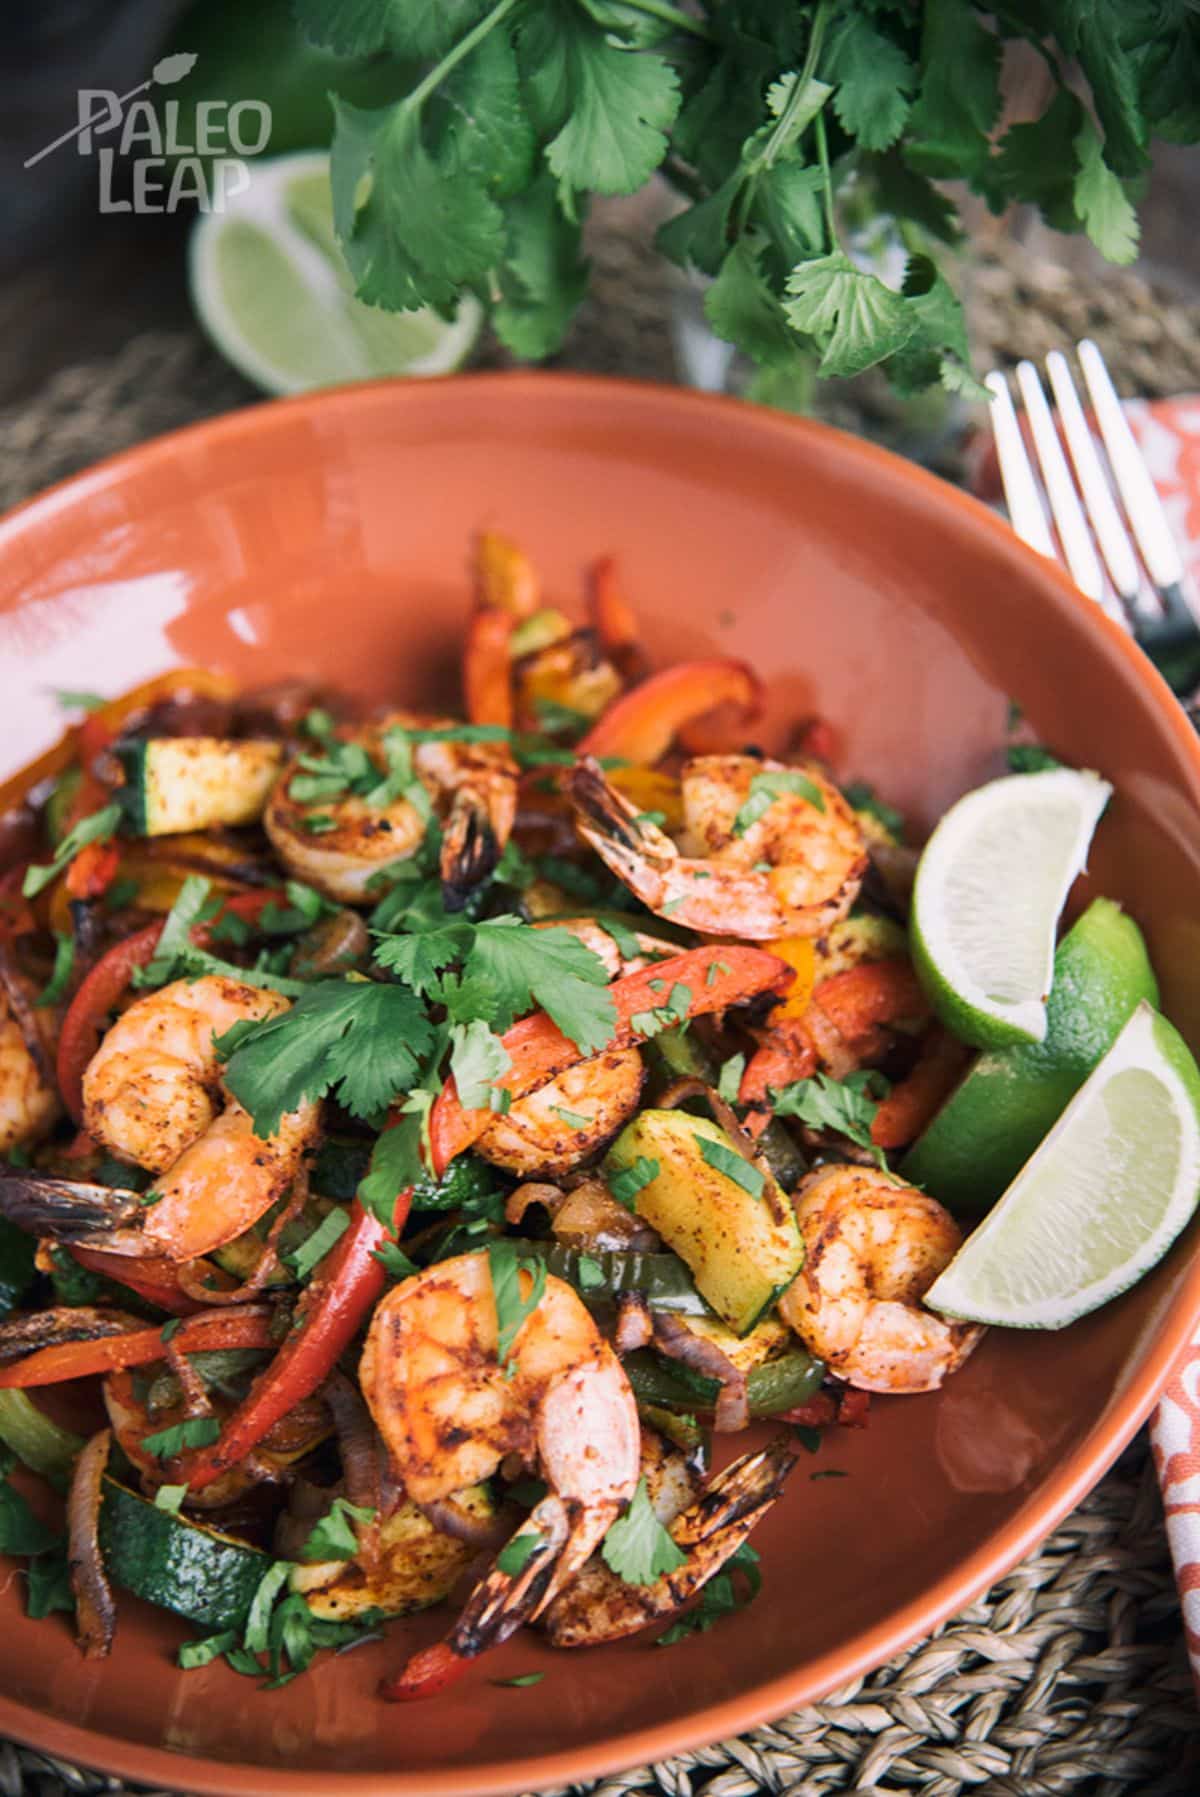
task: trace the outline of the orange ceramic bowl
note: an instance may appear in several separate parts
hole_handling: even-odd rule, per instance
[[[467,540],[482,524],[503,528],[529,548],[554,598],[573,604],[588,559],[612,551],[657,659],[736,652],[761,668],[770,686],[769,744],[817,708],[844,731],[844,773],[873,781],[925,829],[955,795],[998,772],[1010,698],[1066,761],[1098,768],[1117,789],[1093,851],[1093,887],[1120,898],[1147,931],[1169,1014],[1200,1050],[1200,748],[1164,685],[1129,642],[979,505],[898,460],[829,430],[734,402],[615,382],[524,374],[356,387],[240,412],[127,454],[25,506],[0,527],[0,652],[4,765],[27,761],[58,727],[49,687],[120,689],[172,663],[209,663],[254,682],[288,674],[323,676],[401,703],[455,702],[454,668],[468,605]],[[995,1332],[942,1395],[874,1401],[868,1429],[830,1434],[811,1468],[838,1467],[848,1477],[811,1483],[806,1463],[758,1535],[767,1583],[753,1608],[664,1652],[641,1640],[584,1654],[553,1653],[526,1632],[436,1701],[398,1709],[377,1702],[373,1688],[408,1646],[433,1638],[436,1616],[394,1626],[387,1644],[332,1661],[270,1696],[218,1665],[181,1675],[172,1660],[185,1625],[125,1598],[113,1658],[83,1662],[61,1618],[27,1623],[15,1579],[0,1592],[0,1731],[134,1778],[206,1792],[457,1794],[536,1788],[584,1779],[747,1729],[862,1673],[934,1627],[1007,1569],[1084,1496],[1148,1412],[1175,1356],[1200,1317],[1200,1274],[1188,1236],[1148,1280],[1100,1314],[1057,1336]],[[536,1689],[499,1688],[494,1681],[536,1669],[546,1675]]]

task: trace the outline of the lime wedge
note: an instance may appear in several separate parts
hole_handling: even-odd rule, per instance
[[[953,1211],[982,1212],[998,1199],[1110,1047],[1140,1000],[1157,1003],[1158,988],[1140,929],[1111,899],[1096,898],[1058,945],[1047,1009],[1047,1032],[1041,1043],[1017,1043],[983,1052],[907,1154],[902,1166],[904,1177],[926,1188]]]
[[[1106,1055],[1010,1187],[925,1295],[927,1305],[954,1317],[1012,1327],[1058,1329],[1102,1305],[1142,1277],[1159,1260],[1193,1214],[1200,1191],[1200,1072],[1177,1030],[1142,1001]]]
[[[189,282],[192,301],[202,325],[219,350],[247,378],[274,395],[393,373],[420,376],[446,373],[460,365],[474,345],[482,320],[482,306],[468,294],[450,323],[431,310],[392,314],[357,301],[334,233],[327,152],[319,151],[249,161],[250,186],[231,197],[224,211],[202,215],[193,228],[189,246]]]
[[[1072,882],[1084,866],[1090,840],[1113,788],[1095,773],[1062,769],[998,779],[964,796],[943,816],[922,853],[914,886],[911,926],[914,965],[941,1020],[957,1035],[984,1048],[1014,1041],[1041,1041],[1047,1032],[1046,1000],[1051,987],[1056,924]]]

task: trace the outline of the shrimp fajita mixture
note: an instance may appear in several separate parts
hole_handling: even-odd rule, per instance
[[[764,693],[753,669],[723,658],[653,668],[610,560],[590,569],[582,623],[548,600],[519,546],[487,532],[473,546],[474,605],[463,644],[462,716],[366,706],[301,681],[250,691],[209,670],[176,670],[118,699],[60,694],[77,718],[58,745],[0,790],[0,1549],[22,1559],[29,1615],[70,1614],[86,1656],[111,1652],[123,1591],[190,1621],[181,1667],[214,1662],[275,1687],[417,1612],[443,1605],[441,1624],[402,1628],[384,1698],[429,1697],[526,1624],[563,1649],[645,1631],[669,1646],[751,1601],[761,1580],[752,1534],[821,1432],[868,1427],[870,1405],[937,1391],[979,1347],[984,1324],[924,1301],[991,1200],[947,1156],[946,1193],[926,1168],[981,1064],[907,927],[918,856],[889,804],[841,777],[831,724],[807,717],[777,759],[755,746]],[[1099,899],[1058,949],[1085,928],[1135,926]]]

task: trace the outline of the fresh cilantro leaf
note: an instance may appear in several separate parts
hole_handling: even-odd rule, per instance
[[[842,250],[835,250],[825,256],[798,263],[788,278],[785,311],[794,328],[812,337],[821,353],[820,375],[849,377],[858,374],[902,349],[916,329],[916,322],[902,296],[884,285],[877,277],[856,267]]]
[[[295,0],[294,13],[308,41],[343,57],[361,58],[386,49],[397,55],[421,58],[440,55],[461,33],[474,24],[486,8],[487,0]]]
[[[505,1688],[526,1688],[539,1684],[546,1675],[542,1670],[533,1672],[504,1679],[495,1679],[490,1682],[495,1686]]]
[[[1016,743],[1008,746],[1006,753],[1008,768],[1013,774],[1024,774],[1037,773],[1063,767],[1064,763],[1038,743]]]
[[[239,1675],[259,1679],[265,1670],[256,1656],[244,1648],[235,1646],[226,1651],[224,1658],[229,1668]]]
[[[591,721],[589,714],[545,696],[534,695],[534,708],[540,729],[550,736],[566,734],[577,736],[587,729]]]
[[[619,1202],[632,1211],[635,1207],[635,1201],[639,1192],[659,1176],[661,1168],[657,1159],[639,1155],[631,1165],[608,1176],[607,1181],[610,1193]]]
[[[825,1468],[813,1472],[809,1476],[811,1481],[846,1478],[849,1474],[843,1469]]]
[[[742,836],[764,816],[776,799],[785,795],[800,796],[822,814],[826,809],[824,796],[819,787],[810,777],[796,770],[757,773],[751,778],[748,796],[737,812],[732,827],[734,836]]]
[[[728,975],[730,971],[728,964],[718,961],[712,961],[706,969],[705,982],[706,987],[710,988],[717,983],[718,979],[724,975]]]
[[[871,785],[865,782],[855,782],[843,788],[843,796],[853,810],[867,813],[874,818],[897,839],[902,839],[905,825],[904,814],[879,798]]]
[[[657,234],[656,243],[661,252],[683,269],[692,266],[709,275],[717,276],[729,246],[730,214],[745,185],[745,175],[740,165],[713,192],[663,224]]]
[[[119,910],[132,903],[139,896],[139,882],[131,876],[123,876],[112,882],[102,897],[102,903],[106,911],[112,912]]]
[[[173,977],[177,962],[191,950],[191,930],[198,922],[211,893],[212,882],[200,875],[187,875],[165,921],[151,961],[145,967],[133,969],[132,982],[138,988],[162,986]]]
[[[356,1522],[364,1526],[374,1521],[376,1514],[374,1509],[354,1504],[341,1495],[335,1497],[329,1512],[319,1520],[300,1550],[299,1559],[303,1562],[342,1561],[354,1558],[359,1549],[358,1538],[351,1524]]]
[[[90,713],[103,708],[108,702],[104,697],[91,691],[66,689],[55,689],[53,695],[60,708],[68,710],[81,710]]]
[[[822,1444],[822,1433],[820,1429],[812,1425],[800,1424],[794,1426],[794,1433],[797,1440],[807,1453],[815,1455],[819,1451]]]
[[[603,931],[613,942],[624,961],[632,961],[641,957],[643,952],[636,931],[626,923],[614,916],[603,918],[596,918],[595,921]]]
[[[1100,137],[1086,114],[1075,139],[1078,167],[1074,183],[1073,199],[1075,210],[1088,235],[1108,261],[1126,265],[1136,259],[1139,237],[1139,227],[1135,211],[1119,178],[1105,163]]]
[[[122,809],[119,803],[113,802],[77,822],[55,848],[51,862],[47,864],[32,864],[26,868],[22,883],[22,895],[28,898],[36,896],[65,870],[82,848],[88,844],[109,839],[116,831],[122,817]]]
[[[534,929],[513,919],[499,918],[477,924],[466,970],[487,979],[494,986],[502,1013],[516,1016],[536,1002],[585,1055],[597,1054],[611,1042],[616,1026],[616,1009],[608,989],[608,974],[601,959],[568,930],[560,928]]]
[[[1005,131],[989,170],[989,181],[999,201],[1024,197],[1036,202],[1054,227],[1066,231],[1078,229],[1079,219],[1075,209],[1074,190],[1078,165],[1076,143],[1084,113],[1080,100],[1072,93],[1064,90],[1055,95],[1039,118],[1017,122]]]
[[[506,1376],[511,1376],[512,1364],[510,1357],[514,1341],[524,1323],[540,1302],[546,1286],[546,1268],[542,1261],[522,1258],[511,1240],[502,1238],[488,1243],[488,1256],[496,1310],[498,1334],[497,1357]],[[522,1271],[529,1275],[532,1282],[527,1297],[521,1294],[520,1275]]]
[[[497,884],[510,886],[519,890],[524,890],[535,881],[537,876],[535,867],[523,853],[514,839],[510,838],[503,850],[494,872],[494,879]]]
[[[601,1545],[601,1554],[608,1567],[627,1584],[646,1587],[659,1577],[675,1570],[686,1563],[687,1557],[677,1546],[654,1512],[643,1475],[624,1515],[611,1525]]]
[[[742,1079],[746,1064],[746,1054],[739,1053],[726,1059],[720,1069],[717,1088],[719,1096],[729,1104],[737,1103]]]
[[[472,940],[473,926],[466,921],[447,921],[414,930],[404,935],[388,934],[380,936],[374,951],[376,961],[420,993],[427,996],[432,993],[442,972],[462,959]]]
[[[243,1638],[243,1645],[247,1653],[254,1655],[266,1652],[269,1645],[269,1618],[275,1601],[292,1570],[292,1562],[278,1559],[264,1573],[252,1597],[247,1616]]]
[[[321,814],[309,813],[301,819],[301,825],[305,832],[312,834],[325,834],[337,829],[336,819],[328,814]]]
[[[188,1419],[143,1437],[140,1448],[157,1459],[170,1459],[188,1448],[209,1446],[220,1436],[220,1424],[215,1416],[200,1416]]]
[[[762,1171],[725,1143],[715,1141],[699,1134],[696,1139],[703,1159],[716,1170],[733,1181],[755,1199],[761,1199],[765,1185],[765,1177]]]
[[[528,188],[534,169],[536,137],[530,116],[522,103],[516,57],[511,37],[503,31],[491,31],[449,74],[441,90],[441,98],[450,111],[448,134],[461,164],[481,174],[491,195],[499,198],[520,195]]]
[[[451,1029],[450,1071],[453,1077],[460,1102],[467,1110],[488,1106],[492,1082],[511,1068],[511,1058],[500,1040],[483,1020],[477,1018],[467,1024],[455,1023]]]
[[[667,151],[666,131],[674,121],[681,100],[678,79],[672,66],[656,53],[626,48],[575,7],[550,0],[524,25],[523,49],[535,107],[558,127],[545,148],[546,162],[558,181],[559,199],[567,218],[575,218],[577,190],[613,195],[632,193],[649,178]]]
[[[514,1577],[523,1572],[531,1559],[544,1544],[544,1539],[538,1530],[524,1529],[509,1539],[497,1556],[496,1565],[500,1571]]]
[[[494,1113],[500,1115],[507,1115],[511,1108],[512,1102],[512,1093],[508,1088],[500,1087],[493,1087],[489,1094],[489,1109]]]
[[[281,1257],[301,1281],[308,1279],[315,1268],[341,1237],[349,1226],[349,1212],[339,1207],[331,1210],[296,1250]]]
[[[75,941],[71,934],[55,932],[55,957],[49,980],[35,1001],[38,1008],[53,1006],[61,1000],[71,979],[75,960]]]
[[[793,363],[802,352],[784,309],[763,274],[760,265],[761,246],[751,234],[740,239],[724,255],[715,279],[704,297],[704,312],[715,334],[743,348],[761,366]]]
[[[871,1152],[882,1169],[887,1170],[886,1155],[872,1142],[871,1127],[879,1108],[879,1101],[890,1089],[890,1081],[873,1069],[849,1074],[840,1082],[823,1073],[790,1084],[782,1089],[772,1091],[772,1104],[776,1117],[794,1117],[816,1130],[833,1130]]]
[[[823,74],[837,85],[832,104],[843,127],[866,150],[883,151],[895,142],[905,127],[919,74],[907,55],[870,15],[847,9],[832,30],[821,65]]]
[[[183,1317],[172,1317],[161,1326],[160,1337],[164,1343],[171,1341],[182,1325]]]
[[[155,1507],[171,1514],[178,1514],[182,1504],[187,1495],[189,1485],[185,1484],[165,1484],[160,1486],[155,1493],[154,1500]]]
[[[359,1197],[364,1206],[389,1229],[393,1226],[397,1198],[402,1192],[428,1178],[428,1172],[422,1153],[427,1112],[423,1110],[410,1112],[380,1134],[373,1149],[368,1173],[359,1189]]]
[[[972,7],[964,7],[959,0],[925,0],[922,11],[921,80],[919,92],[908,121],[906,159],[918,173],[939,178],[975,179],[983,172],[991,152],[990,135],[1000,110],[1000,70],[1002,47],[999,38]]]
[[[177,1663],[184,1670],[200,1668],[225,1655],[237,1642],[237,1630],[226,1630],[206,1637],[182,1644],[178,1650]]]
[[[0,1481],[0,1553],[15,1556],[35,1556],[49,1551],[57,1545],[59,1537],[36,1517],[26,1500],[9,1482],[8,1475],[14,1462],[12,1454],[5,1457],[3,1477]]]
[[[416,1083],[420,1059],[432,1047],[432,1028],[417,998],[405,986],[336,979],[303,988],[292,1008],[260,1023],[230,1044],[228,1036],[217,1039],[218,1052],[228,1055],[224,1078],[228,1088],[251,1115],[256,1133],[266,1137],[276,1132],[281,1116],[331,1092],[353,1115],[370,1120]]]

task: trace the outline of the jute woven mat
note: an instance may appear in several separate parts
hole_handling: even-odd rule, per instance
[[[840,1793],[920,1793],[927,1797],[1195,1797],[1200,1791],[1200,1712],[1191,1689],[1153,1468],[1142,1436],[1079,1509],[1033,1555],[933,1637],[828,1699],[736,1740],[578,1789],[603,1797],[643,1792],[671,1797],[747,1797],[766,1791],[809,1797]],[[194,333],[149,331],[111,358],[64,369],[30,402],[0,412],[0,507],[6,507],[111,452],[257,397]],[[972,327],[982,367],[1037,353],[1088,331],[1100,341],[1123,389],[1151,396],[1200,388],[1200,310],[1149,289],[1133,275],[1108,272],[1100,284],[1039,264],[1009,243],[989,249],[972,279]],[[658,379],[673,378],[664,275],[638,232],[614,209],[592,239],[596,286],[561,360],[567,365]],[[129,1787],[11,1743],[0,1743],[0,1797],[91,1797]]]

